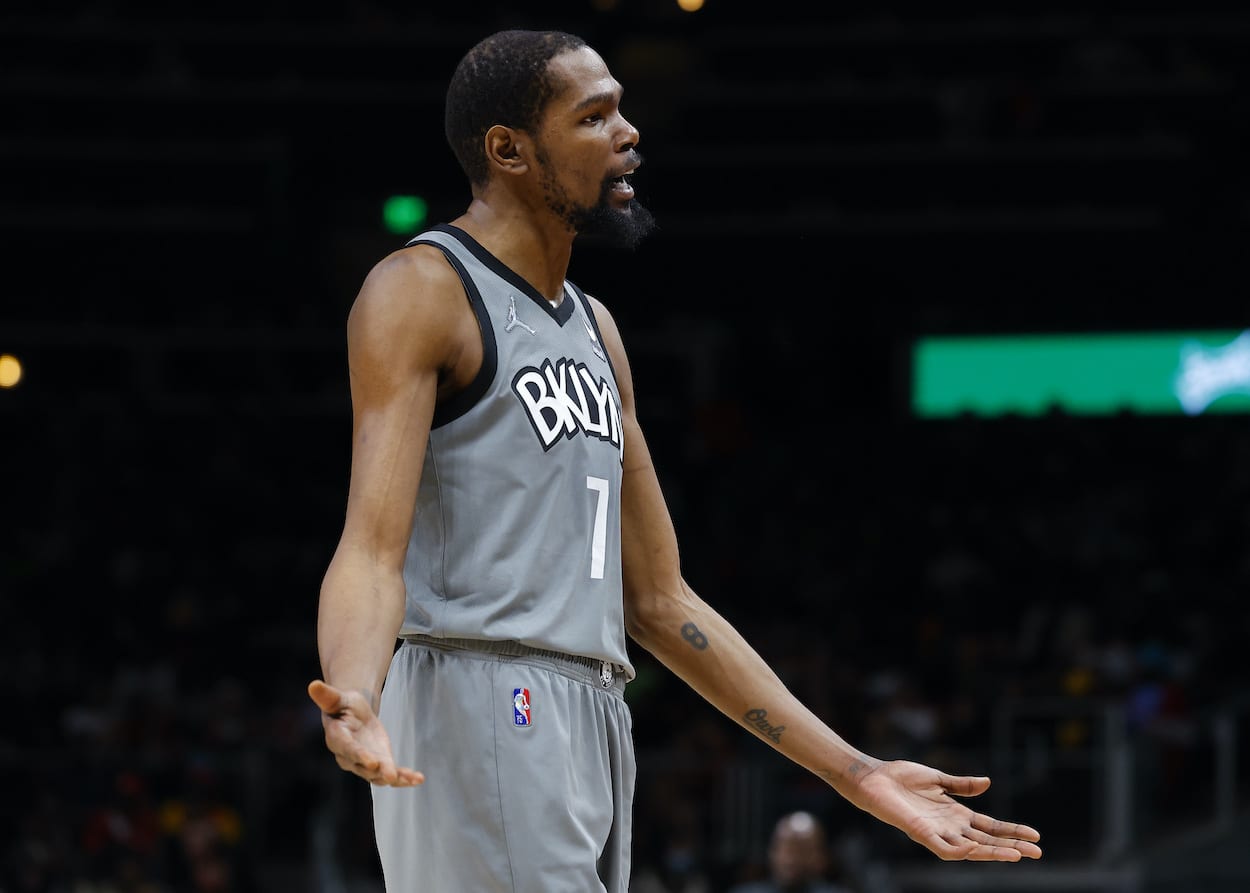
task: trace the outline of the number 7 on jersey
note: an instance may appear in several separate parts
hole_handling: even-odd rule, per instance
[[[591,547],[591,566],[590,575],[592,579],[603,579],[605,572],[605,559],[608,506],[609,480],[588,475],[586,479],[586,487],[596,493],[596,505]]]

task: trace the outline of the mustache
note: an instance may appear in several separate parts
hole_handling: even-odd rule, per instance
[[[630,149],[626,156],[626,162],[621,168],[621,172],[610,176],[606,179],[614,179],[625,174],[625,172],[635,172],[642,166],[644,159],[642,155],[635,149]]]

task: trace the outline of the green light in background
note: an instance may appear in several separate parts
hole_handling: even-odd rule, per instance
[[[920,339],[913,348],[912,409],[920,417],[953,417],[963,413],[990,417],[1011,413],[1026,416],[1042,415],[1053,408],[1077,415],[1109,415],[1125,411],[1140,414],[1200,414],[1208,412],[1250,412],[1250,330],[1236,331],[1074,334],[1034,336],[968,337],[930,337]]]
[[[384,204],[383,213],[384,222],[388,230],[397,234],[410,234],[420,228],[427,218],[428,204],[422,197],[414,195],[396,195],[388,198]]]

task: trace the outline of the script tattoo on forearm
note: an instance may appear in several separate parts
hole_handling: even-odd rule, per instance
[[[705,634],[701,632],[697,626],[691,622],[687,622],[681,628],[680,633],[682,638],[695,649],[701,651],[706,649],[709,643]]]
[[[766,737],[776,743],[780,743],[781,735],[786,727],[782,725],[773,725],[767,721],[768,712],[762,708],[751,708],[743,717],[745,721],[755,727]]]

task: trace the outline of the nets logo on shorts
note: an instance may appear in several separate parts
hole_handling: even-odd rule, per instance
[[[514,725],[519,726],[531,726],[531,721],[530,692],[527,688],[515,688],[513,692]]]

